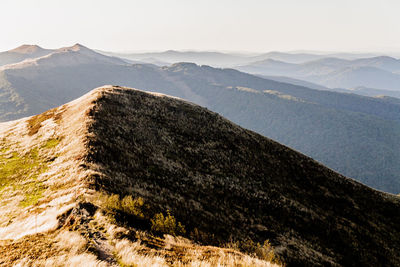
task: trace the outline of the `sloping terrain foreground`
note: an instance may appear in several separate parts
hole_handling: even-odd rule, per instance
[[[268,266],[268,262],[247,256],[233,248],[249,252],[265,260],[282,261],[288,265],[375,266],[395,266],[400,264],[400,200],[396,196],[379,192],[338,174],[303,155],[251,131],[243,129],[218,115],[196,105],[174,98],[127,88],[106,86],[99,88],[72,102],[37,116],[0,124],[1,155],[0,184],[0,265],[71,265],[84,263],[95,265],[171,264],[192,265],[241,264],[246,266],[263,265]],[[171,234],[160,238],[162,232]],[[275,251],[272,256],[270,243]],[[213,245],[232,248],[218,248]]]

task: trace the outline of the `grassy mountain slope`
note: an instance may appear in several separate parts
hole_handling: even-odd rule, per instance
[[[174,266],[203,266],[230,265],[275,267],[275,264],[242,253],[234,243],[222,248],[196,244],[188,239],[169,235],[163,236],[162,233],[176,234],[171,227],[173,222],[170,216],[165,217],[168,221],[160,220],[153,211],[160,210],[151,204],[152,198],[148,195],[138,200],[139,194],[127,191],[120,197],[105,192],[117,192],[116,188],[99,183],[98,178],[110,173],[93,162],[91,153],[105,148],[92,143],[99,130],[94,127],[100,118],[93,115],[98,106],[109,105],[102,95],[111,94],[123,101],[127,99],[121,93],[121,89],[100,88],[71,103],[36,116],[0,124],[1,147],[0,154],[0,241],[0,265],[5,266]],[[273,259],[271,246],[252,246],[259,257]],[[150,227],[153,217],[158,226],[169,227],[165,229]],[[103,155],[113,157],[114,147]],[[166,215],[168,206],[163,206],[162,210]],[[102,184],[102,191],[93,190]],[[120,177],[120,173],[116,172],[111,176]],[[139,116],[146,115],[144,109]],[[123,119],[114,114],[116,120]],[[128,199],[127,194],[134,197]],[[121,184],[120,191],[124,189]]]
[[[0,116],[1,120],[15,119],[39,113],[69,101],[86,93],[87,89],[107,84],[115,84],[140,88],[168,94],[187,99],[219,113],[239,124],[292,147],[310,156],[336,170],[375,188],[394,193],[400,192],[400,156],[397,152],[400,138],[399,126],[400,116],[400,105],[385,98],[373,98],[325,91],[321,91],[260,78],[230,69],[219,69],[187,63],[181,63],[168,67],[161,68],[151,65],[129,65],[82,52],[66,50],[40,59],[38,64],[18,64],[12,68],[3,69],[1,78],[1,98],[0,109],[4,111]]]
[[[305,88],[276,84],[272,87],[266,86],[259,81],[241,79],[239,74],[230,73],[235,77],[243,82],[237,82],[243,86],[231,87],[225,85],[235,84],[234,79],[225,81],[216,77],[215,83],[220,84],[218,90],[213,86],[207,86],[206,83],[190,80],[199,77],[206,77],[210,79],[210,75],[201,75],[197,73],[191,76],[185,75],[185,84],[191,84],[192,91],[201,93],[209,101],[208,106],[239,124],[263,134],[306,154],[336,170],[376,188],[396,193],[400,190],[398,150],[400,146],[399,138],[400,126],[398,122],[399,108],[394,105],[385,113],[381,108],[385,105],[378,99],[365,98],[354,95],[346,95],[333,92],[316,91]],[[276,88],[276,90],[262,90],[262,88]],[[186,73],[190,72],[185,68]]]
[[[284,83],[293,84],[291,85],[296,85],[309,88],[312,89],[319,90],[323,90],[336,91],[332,89],[324,86],[309,82],[302,80],[291,78],[284,76],[256,75],[262,78],[279,82]]]
[[[199,106],[173,98],[120,87],[102,87],[71,103],[38,116],[18,121],[0,124],[3,142],[2,147],[8,146],[9,152],[30,165],[37,161],[36,174],[29,172],[27,176],[11,176],[13,183],[1,192],[8,199],[1,207],[26,207],[26,213],[9,211],[10,218],[0,227],[0,236],[12,239],[0,243],[1,260],[12,262],[12,255],[24,255],[26,262],[34,260],[36,255],[31,245],[42,248],[40,253],[55,262],[71,255],[111,265],[125,258],[120,253],[126,249],[144,257],[149,251],[169,262],[185,257],[175,252],[184,245],[172,246],[170,242],[149,235],[152,215],[169,211],[185,228],[183,235],[204,244],[240,243],[242,248],[269,239],[276,253],[290,266],[321,264],[335,266],[380,265],[394,266],[400,263],[399,217],[400,205],[398,197],[376,191],[334,172],[305,156],[253,132],[246,130]],[[142,199],[145,205],[137,204],[116,206],[102,203],[99,191],[104,195],[117,194],[125,198]],[[28,176],[43,186],[43,193],[28,203],[30,189],[21,187]],[[64,244],[74,236],[76,251]],[[25,198],[12,194],[12,189],[26,192]],[[11,240],[22,233],[24,240]],[[261,264],[253,259],[249,266]],[[33,223],[34,216],[39,225]],[[143,248],[136,241],[141,240]]]

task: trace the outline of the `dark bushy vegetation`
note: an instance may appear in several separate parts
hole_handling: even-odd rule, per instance
[[[370,265],[378,264],[395,265],[400,262],[400,253],[392,248],[400,245],[399,229],[400,203],[397,197],[378,192],[336,173],[305,156],[253,132],[246,130],[203,108],[175,99],[154,96],[143,92],[116,87],[103,90],[89,115],[93,123],[89,126],[87,162],[96,165],[102,174],[93,178],[93,187],[106,188],[110,192],[124,192],[137,196],[142,196],[153,212],[151,218],[156,214],[169,209],[177,221],[183,222],[190,237],[206,238],[207,244],[222,244],[229,240],[245,241],[251,239],[256,245],[268,239],[273,247],[280,247],[275,251],[289,265]]]
[[[151,216],[149,207],[146,207],[143,198],[139,197],[134,199],[130,194],[122,198],[117,194],[108,194],[102,193],[97,195],[97,200],[102,208],[108,213],[113,220],[120,219],[124,217],[118,216],[120,213],[137,218],[137,219],[149,222],[149,230],[158,234],[169,234],[175,236],[187,234],[185,228],[180,221],[178,222],[168,209],[166,215],[161,212]],[[134,224],[133,223],[132,227],[139,226]]]

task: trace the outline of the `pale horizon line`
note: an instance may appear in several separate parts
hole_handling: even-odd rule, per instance
[[[400,51],[393,51],[388,50],[384,51],[370,50],[356,50],[352,49],[346,50],[325,50],[305,49],[301,49],[279,50],[275,49],[262,51],[255,51],[220,49],[198,49],[194,48],[178,49],[164,48],[166,49],[136,49],[114,50],[98,48],[93,48],[80,42],[72,42],[71,41],[72,45],[66,45],[54,48],[49,48],[45,46],[36,43],[23,43],[7,50],[0,51],[1,52],[5,52],[10,51],[19,47],[26,45],[33,46],[37,46],[43,49],[56,50],[61,48],[70,47],[79,44],[95,51],[106,52],[120,54],[127,54],[150,53],[161,53],[169,51],[184,52],[205,52],[218,53],[233,54],[245,56],[255,56],[264,54],[277,52],[278,53],[301,54],[329,55],[332,54],[361,54],[382,55],[386,55],[395,54],[400,57]]]

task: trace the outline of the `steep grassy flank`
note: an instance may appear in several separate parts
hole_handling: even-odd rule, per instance
[[[176,220],[184,224],[187,236],[206,244],[223,244],[230,240],[257,244],[269,240],[275,251],[289,265],[295,266],[304,265],[383,265],[394,266],[400,264],[400,255],[397,249],[400,245],[400,203],[397,197],[376,191],[336,173],[305,156],[255,133],[239,127],[214,113],[195,105],[167,97],[160,97],[130,89],[114,87],[101,89],[89,115],[92,121],[89,125],[87,167],[99,171],[90,177],[92,187],[123,196],[130,195],[136,198],[141,197],[147,203],[152,214],[171,212]]]

